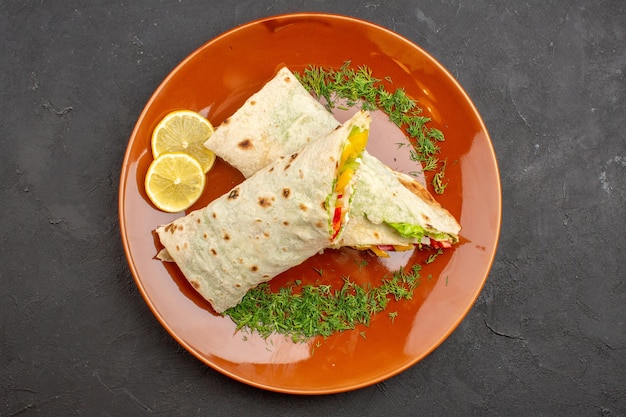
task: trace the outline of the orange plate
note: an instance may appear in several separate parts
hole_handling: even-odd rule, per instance
[[[237,27],[205,44],[178,65],[157,89],[140,116],[130,139],[122,168],[119,199],[121,233],[128,262],[139,289],[158,320],[183,347],[209,366],[237,380],[260,388],[287,393],[308,394],[334,393],[360,388],[389,378],[420,361],[446,339],[469,311],[482,288],[494,258],[501,221],[501,193],[497,163],[487,131],[475,107],[457,82],[439,63],[411,42],[384,28],[348,17],[311,13],[301,13],[266,18]],[[230,318],[216,315],[208,304],[188,284],[175,265],[167,265],[154,258],[160,246],[152,230],[180,216],[159,212],[148,201],[143,186],[144,176],[151,160],[150,143],[151,132],[162,117],[176,109],[198,110],[217,126],[286,64],[293,71],[301,71],[309,65],[337,68],[350,59],[353,67],[368,65],[376,78],[392,77],[393,87],[401,87],[424,108],[424,115],[432,118],[431,125],[442,130],[447,138],[441,145],[443,158],[447,159],[446,177],[450,181],[445,194],[437,198],[462,224],[461,243],[422,269],[422,282],[411,301],[391,302],[386,311],[374,316],[370,326],[298,344],[277,335],[264,340],[257,336],[238,332]],[[344,274],[358,282],[377,282],[386,274],[402,266],[424,261],[432,251],[402,252],[384,261],[348,248],[319,255],[275,278],[271,283],[274,288],[300,278],[305,283],[320,281],[338,284]],[[243,180],[238,172],[219,159],[208,174],[205,194],[192,209],[198,209]],[[373,130],[368,147],[372,153],[397,169],[408,171],[417,169],[404,152],[400,156],[396,140]],[[379,118],[372,123],[382,126],[386,123]],[[389,312],[399,313],[392,322]],[[313,268],[324,270],[321,277]]]

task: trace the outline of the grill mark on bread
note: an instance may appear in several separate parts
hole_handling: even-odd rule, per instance
[[[238,198],[239,196],[239,192],[240,192],[239,188],[234,188],[229,194],[227,198],[233,200]],[[213,213],[213,217],[215,218],[216,217],[215,213]]]
[[[236,145],[239,147],[239,148],[245,151],[246,150],[252,149],[254,147],[252,142],[248,137]]]
[[[259,197],[258,202],[261,207],[266,208],[270,207],[272,205],[272,201],[275,199],[272,197]]]

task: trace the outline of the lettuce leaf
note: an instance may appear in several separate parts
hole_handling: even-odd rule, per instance
[[[419,241],[424,236],[426,232],[424,228],[419,225],[415,224],[403,223],[386,223],[391,227],[397,231],[401,236],[409,238],[417,238]]]
[[[416,238],[419,242],[425,236],[438,241],[445,241],[456,242],[455,238],[445,233],[435,232],[431,230],[426,230],[421,226],[416,224],[404,223],[385,223],[394,229],[402,236],[408,238]]]

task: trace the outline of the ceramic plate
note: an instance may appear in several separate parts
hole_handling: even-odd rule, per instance
[[[182,346],[207,365],[239,381],[261,388],[280,392],[304,394],[334,393],[356,389],[384,380],[410,367],[428,355],[450,335],[473,305],[487,277],[494,257],[501,222],[501,191],[495,155],[485,126],[470,99],[450,74],[422,49],[391,31],[373,24],[342,16],[306,13],[277,16],[256,21],[237,27],[205,44],[178,65],[156,90],[140,116],[130,138],[122,169],[119,199],[121,233],[128,262],[138,288],[158,320]],[[421,282],[411,301],[391,302],[386,311],[374,316],[369,326],[302,343],[294,343],[279,335],[266,339],[236,331],[230,318],[216,315],[208,304],[189,285],[175,265],[162,263],[154,258],[160,246],[152,230],[182,215],[159,212],[149,203],[143,187],[145,173],[152,159],[149,144],[152,130],[163,116],[176,109],[191,109],[201,113],[217,126],[285,65],[297,73],[310,65],[338,68],[349,59],[355,68],[366,64],[377,78],[390,77],[394,87],[401,87],[422,107],[432,126],[442,130],[447,140],[441,144],[441,157],[447,159],[448,188],[438,199],[462,224],[461,243],[423,268]],[[275,288],[300,278],[305,283],[320,281],[339,285],[343,274],[360,283],[373,282],[401,267],[424,262],[432,252],[419,250],[396,254],[386,260],[350,249],[330,250],[278,276],[270,284]],[[385,119],[375,117],[368,150],[396,169],[413,172],[417,167],[398,146],[396,137],[373,131],[379,129],[392,133]],[[243,180],[237,171],[219,159],[208,174],[205,194],[190,210],[199,209]]]

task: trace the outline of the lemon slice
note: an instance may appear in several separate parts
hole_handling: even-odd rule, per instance
[[[149,167],[145,179],[145,188],[147,195],[154,205],[161,210],[174,213],[185,210],[197,201],[202,194],[206,181],[206,177],[202,167],[196,159],[188,154],[181,152],[177,153],[165,153],[156,158]]]
[[[192,156],[201,164],[204,173],[208,172],[213,165],[215,160],[215,153],[204,146],[204,142],[212,135],[214,128],[208,120],[197,112],[188,110],[177,110],[166,115],[158,124],[154,130],[151,140],[151,145],[153,157],[157,158],[164,153],[183,152]]]

